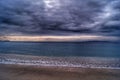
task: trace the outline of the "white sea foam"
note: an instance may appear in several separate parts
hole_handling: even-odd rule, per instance
[[[37,66],[49,66],[64,67],[75,67],[79,68],[77,67],[88,68],[98,68],[113,69],[120,69],[120,58],[107,58],[91,57],[41,57],[43,56],[39,57],[38,56],[34,57],[36,56],[32,56],[16,55],[0,55],[0,64],[13,64],[22,65]]]

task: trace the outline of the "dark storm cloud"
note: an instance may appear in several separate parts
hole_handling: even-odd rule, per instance
[[[0,34],[3,35],[21,35],[28,34],[45,35],[52,34],[50,35],[63,34],[78,34],[85,33],[109,35],[120,35],[120,5],[119,7],[120,1],[118,0],[101,0],[103,1],[97,0],[0,0]]]

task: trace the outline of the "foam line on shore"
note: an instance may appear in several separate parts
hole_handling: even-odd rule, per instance
[[[15,64],[20,65],[35,66],[43,66],[52,67],[50,66],[59,67],[73,67],[80,68],[78,67],[85,68],[98,68],[103,69],[101,68],[108,69],[120,69],[120,58],[107,58],[91,57],[49,57],[37,56],[33,56],[17,55],[0,55],[0,64]]]

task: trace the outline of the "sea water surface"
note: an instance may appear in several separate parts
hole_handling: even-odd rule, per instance
[[[82,57],[80,56],[87,57],[119,57],[120,59],[120,43],[104,42],[40,42],[42,43],[36,42],[0,42],[0,54],[20,54],[29,55],[46,56],[75,56],[80,57],[78,56]]]
[[[28,65],[46,66],[55,66],[78,67],[82,67],[87,68],[85,67],[94,68],[99,68],[116,69],[120,69],[120,43],[106,42],[69,42],[40,42],[42,43],[36,42],[0,42],[0,64],[11,64]]]

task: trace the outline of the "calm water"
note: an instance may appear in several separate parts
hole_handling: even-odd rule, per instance
[[[0,42],[0,55],[1,53],[4,54],[20,54],[33,55],[48,56],[78,56],[97,57],[95,56],[100,57],[120,57],[120,43],[113,43],[97,42],[92,42],[88,43],[90,42],[82,43],[30,43],[14,42]]]

